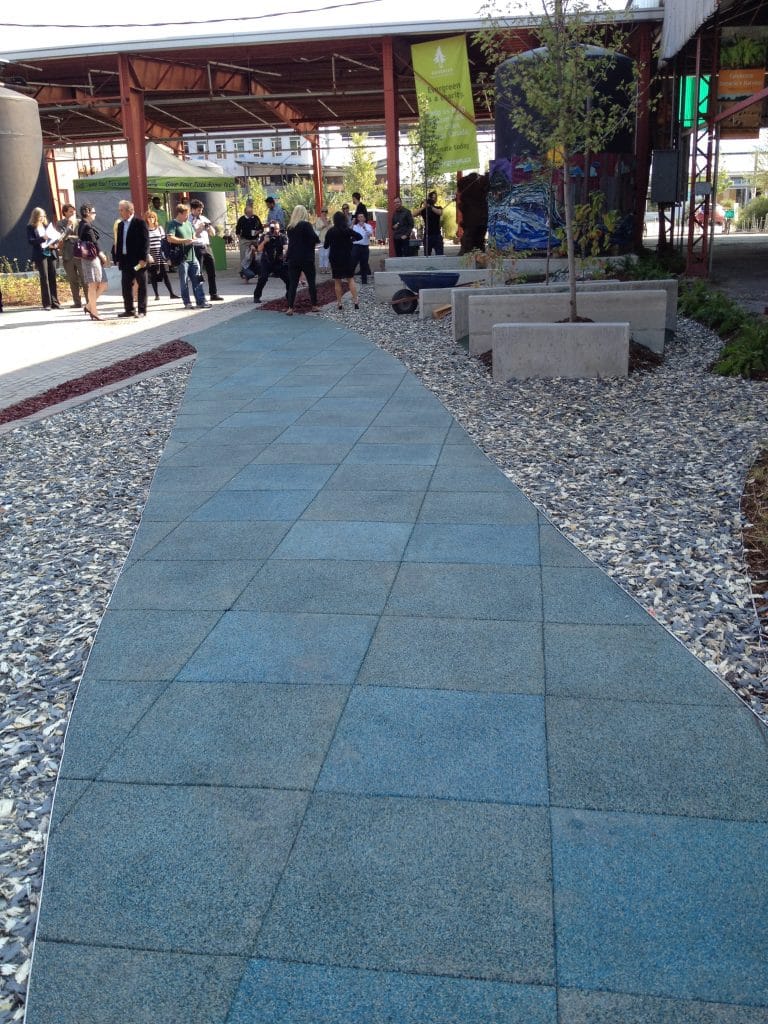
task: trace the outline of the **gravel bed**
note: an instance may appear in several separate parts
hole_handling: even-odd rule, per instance
[[[0,1022],[21,1021],[41,882],[45,840],[62,743],[74,695],[97,628],[133,538],[160,457],[185,388],[190,367],[181,367],[142,381],[68,411],[20,427],[0,437],[0,505],[2,509],[0,579],[0,779]]]
[[[768,445],[768,383],[721,377],[706,372],[723,344],[713,332],[683,317],[661,367],[613,380],[531,380],[503,384],[492,381],[487,367],[453,343],[450,315],[439,322],[395,313],[386,305],[375,303],[372,287],[362,288],[360,313],[355,312],[347,295],[343,312],[328,306],[322,314],[355,329],[400,359],[444,404],[475,441],[568,539],[620,584],[734,690],[768,725],[768,660],[743,554],[740,503],[747,471],[761,448]]]

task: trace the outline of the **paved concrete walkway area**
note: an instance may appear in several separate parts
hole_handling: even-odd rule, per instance
[[[768,899],[764,872],[768,835],[765,734],[747,709],[633,601],[554,530],[402,365],[357,334],[321,318],[248,313],[197,336],[199,356],[128,561],[104,618],[76,701],[55,802],[26,1024],[684,1024],[764,1024],[768,1010]]]

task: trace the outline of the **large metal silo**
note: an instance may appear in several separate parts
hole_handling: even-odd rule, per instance
[[[0,256],[25,261],[31,256],[31,250],[26,238],[26,228],[32,208],[40,206],[45,209],[50,220],[53,216],[50,189],[43,159],[43,144],[38,105],[34,99],[0,86]]]

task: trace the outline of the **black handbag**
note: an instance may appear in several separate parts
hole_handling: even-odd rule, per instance
[[[93,242],[79,240],[73,244],[73,252],[74,258],[79,259],[92,260],[97,258],[99,253],[97,245]]]

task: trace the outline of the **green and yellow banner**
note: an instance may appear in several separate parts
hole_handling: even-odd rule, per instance
[[[461,35],[411,46],[419,113],[422,118],[429,117],[434,124],[440,159],[440,170],[445,173],[476,168],[479,162],[473,101],[465,35]]]
[[[190,178],[174,178],[150,176],[147,179],[147,190],[152,191],[183,192],[188,191],[235,191],[235,179],[231,177],[218,176]],[[127,177],[110,177],[106,178],[90,177],[75,180],[74,185],[77,190],[83,192],[112,192],[127,188]]]

